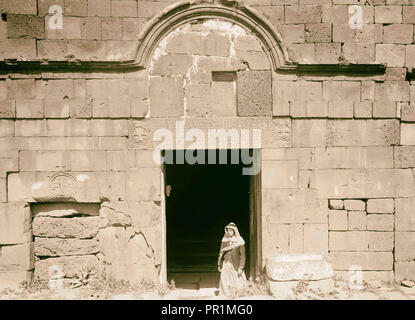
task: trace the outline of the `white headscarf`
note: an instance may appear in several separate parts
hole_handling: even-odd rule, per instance
[[[222,252],[230,250],[236,247],[241,246],[245,244],[245,242],[241,236],[240,235],[238,229],[235,224],[232,222],[225,226],[225,233],[223,238],[222,239],[222,243],[227,243],[221,250]],[[227,236],[226,229],[231,229],[234,231],[234,235],[231,237]]]

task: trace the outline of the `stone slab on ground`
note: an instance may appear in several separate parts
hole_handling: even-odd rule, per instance
[[[326,261],[322,255],[314,254],[282,254],[278,255],[273,255],[266,258],[266,269],[267,275],[270,280],[277,281],[312,280],[319,280],[328,279],[333,277],[333,270],[330,264]]]

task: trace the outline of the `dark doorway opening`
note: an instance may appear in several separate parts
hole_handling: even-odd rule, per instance
[[[258,270],[259,244],[258,224],[259,198],[258,181],[260,174],[254,176],[243,174],[243,168],[250,167],[241,162],[231,163],[231,150],[226,150],[227,156],[226,164],[219,164],[219,150],[205,150],[205,164],[199,164],[177,163],[177,156],[179,151],[167,150],[174,160],[170,163],[165,164],[166,210],[166,227],[167,275],[168,281],[174,280],[177,287],[197,289],[205,287],[218,287],[220,274],[217,269],[217,260],[221,241],[224,234],[224,227],[230,222],[235,222],[246,243],[246,257],[245,272],[248,277],[253,275]],[[211,164],[213,151],[216,158],[216,164]]]

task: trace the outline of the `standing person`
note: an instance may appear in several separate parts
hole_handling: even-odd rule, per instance
[[[220,293],[225,296],[231,296],[236,295],[238,291],[244,288],[247,284],[247,280],[244,271],[245,262],[246,258],[245,253],[245,242],[240,235],[236,225],[232,222],[225,227],[225,234],[222,240],[218,260],[218,271],[221,273],[220,278]]]

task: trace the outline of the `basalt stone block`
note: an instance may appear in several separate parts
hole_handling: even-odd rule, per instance
[[[8,38],[30,38],[45,39],[45,25],[43,17],[28,15],[19,15],[11,14],[7,16],[7,32]]]
[[[237,112],[239,116],[272,116],[272,104],[271,71],[242,71],[237,73]]]

